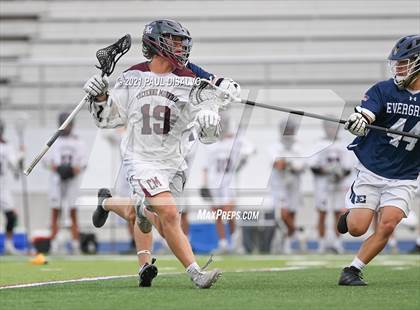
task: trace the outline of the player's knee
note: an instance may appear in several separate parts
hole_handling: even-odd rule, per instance
[[[366,233],[368,229],[368,225],[367,227],[360,225],[353,224],[351,223],[347,223],[348,227],[348,230],[351,236],[352,235],[353,237],[357,237],[362,235]]]
[[[159,216],[164,223],[168,225],[173,224],[179,223],[180,221],[180,216],[178,210],[175,208],[177,207],[168,207],[168,208],[159,214]]]
[[[127,221],[133,225],[134,225],[136,218],[136,213],[134,208],[128,206],[128,207],[125,213],[125,217]]]
[[[377,233],[381,234],[385,236],[391,236],[394,231],[398,223],[397,221],[390,220],[386,220],[378,222]]]
[[[7,211],[5,212],[6,218],[6,232],[13,232],[13,230],[15,226],[17,219],[16,213],[13,211]]]

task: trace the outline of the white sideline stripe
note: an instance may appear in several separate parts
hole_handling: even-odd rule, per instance
[[[43,282],[32,283],[12,285],[0,286],[0,290],[8,289],[21,288],[36,287],[50,285],[72,283],[90,282],[97,281],[110,280],[128,278],[132,277],[136,277],[139,275],[129,275],[107,276],[100,277],[84,278],[67,280],[63,280]],[[298,270],[305,269],[305,267],[283,267],[281,268],[272,268],[250,269],[239,269],[231,271],[227,271],[226,273],[233,272],[237,273],[246,272],[274,272],[283,271]],[[184,274],[184,272],[167,272],[163,273],[159,273],[159,276],[174,275]]]

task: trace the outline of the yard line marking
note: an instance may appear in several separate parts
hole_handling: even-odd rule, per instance
[[[128,275],[108,276],[74,279],[43,282],[32,283],[0,286],[0,290],[8,289],[21,288],[36,287],[50,285],[71,283],[75,283],[88,282],[108,280],[121,279],[133,277],[138,277],[138,273],[134,275]],[[229,271],[224,272],[229,273],[254,272],[277,272],[284,271],[301,270],[306,268],[298,266],[299,267],[290,267],[272,268],[250,269],[240,269]],[[184,272],[165,272],[163,273],[159,273],[159,276],[177,275],[184,274]]]
[[[48,285],[61,284],[70,283],[89,282],[103,280],[117,279],[138,276],[136,275],[122,275],[118,276],[97,277],[89,278],[85,278],[66,280],[51,281],[45,282],[30,283],[24,284],[20,284],[8,286],[2,286],[1,285],[0,290],[5,289],[20,288],[35,287]]]

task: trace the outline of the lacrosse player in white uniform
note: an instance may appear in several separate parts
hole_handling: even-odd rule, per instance
[[[9,185],[13,182],[13,178],[19,168],[19,161],[23,159],[23,154],[20,152],[16,152],[11,144],[6,141],[3,136],[5,127],[3,120],[0,119],[0,186],[1,190],[0,197],[0,209],[4,212],[6,219],[6,223],[5,227],[6,235],[4,246],[5,253],[14,255],[21,253],[14,247],[13,238],[14,228],[17,221],[17,213],[13,205],[12,193]]]
[[[51,222],[51,251],[56,254],[63,251],[61,241],[56,239],[60,228],[59,221],[66,226],[68,225],[68,212],[70,216],[70,224],[72,241],[71,243],[73,255],[80,253],[80,243],[78,222],[77,215],[77,208],[75,204],[79,192],[81,179],[81,173],[85,170],[87,163],[85,151],[86,147],[83,141],[76,135],[72,134],[73,123],[70,123],[52,147],[45,160],[45,164],[51,173],[49,191],[49,204],[52,211]],[[69,113],[61,113],[59,116],[59,126],[63,123],[69,115]]]
[[[295,221],[296,213],[298,209],[303,203],[301,189],[301,175],[305,168],[305,164],[300,154],[299,150],[300,146],[296,142],[295,137],[297,124],[290,118],[287,122],[281,122],[280,127],[280,142],[276,143],[270,150],[274,162],[273,167],[273,171],[271,177],[270,183],[274,206],[280,210],[280,216],[287,228],[287,233],[283,240],[283,254],[292,254],[292,243],[296,238],[295,234],[296,230]]]
[[[336,226],[339,218],[344,208],[343,199],[346,189],[345,178],[351,174],[352,166],[349,153],[346,148],[346,144],[339,138],[337,130],[338,130],[337,124],[327,121],[323,121],[325,136],[319,143],[319,149],[323,150],[313,156],[311,163],[311,169],[314,175],[314,192],[315,206],[319,213],[318,224],[319,241],[318,252],[325,253],[327,248],[326,237],[326,222],[328,211],[334,212],[334,234],[335,238],[330,248],[337,253],[343,253],[343,247]]]
[[[204,83],[201,88],[197,88],[196,75],[186,67],[192,44],[189,32],[180,23],[169,20],[157,20],[146,25],[143,35],[143,55],[151,61],[133,66],[119,77],[113,90],[108,91],[108,80],[97,74],[87,81],[84,90],[93,97],[90,108],[96,124],[99,128],[127,127],[127,132],[121,145],[123,161],[133,194],[131,199],[112,199],[108,189],[100,190],[98,194],[98,207],[93,216],[93,222],[96,227],[101,227],[105,222],[110,210],[127,219],[133,212],[126,213],[127,206],[135,207],[138,227],[145,234],[150,233],[153,224],[167,242],[172,251],[185,268],[187,273],[198,288],[209,288],[216,282],[220,274],[220,270],[205,271],[198,266],[189,242],[180,225],[180,217],[175,200],[182,192],[185,180],[185,142],[193,130],[197,130],[201,143],[213,143],[218,139],[220,118],[218,113],[219,103],[210,84]],[[150,286],[157,271],[153,260],[151,264],[145,264],[140,272],[140,286]],[[189,95],[194,87],[201,97],[210,87],[209,96],[213,99],[202,102],[197,98]],[[219,85],[226,84],[238,95],[239,85],[225,78]],[[150,256],[150,250],[142,250],[145,255]],[[151,238],[143,239],[144,243],[151,242]]]
[[[255,152],[255,148],[249,143],[243,139],[234,135],[228,117],[223,115],[222,118],[222,136],[219,141],[207,147],[206,152],[207,156],[206,165],[203,172],[204,186],[209,192],[212,203],[212,207],[213,211],[222,210],[228,212],[235,210],[235,175],[244,165],[251,154]],[[223,254],[229,253],[235,250],[240,251],[239,241],[240,239],[239,232],[236,228],[235,219],[233,218],[228,221],[231,237],[231,244],[230,248],[226,238],[226,234],[223,220],[219,215],[216,219],[216,229],[219,237],[218,246],[214,253]]]

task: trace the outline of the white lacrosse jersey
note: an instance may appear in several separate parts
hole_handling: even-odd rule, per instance
[[[159,169],[184,170],[187,168],[185,161],[188,142],[190,138],[196,113],[204,107],[206,103],[195,105],[189,101],[189,94],[196,80],[195,74],[188,69],[176,70],[170,73],[162,74],[157,74],[150,71],[148,63],[146,62],[134,66],[129,69],[118,78],[114,89],[110,91],[108,104],[117,106],[122,122],[126,125],[127,131],[121,144],[121,149],[124,165],[131,166],[139,165],[148,166]]]
[[[271,147],[270,152],[273,163],[278,160],[285,160],[287,169],[283,170],[279,170],[273,167],[273,170],[270,181],[270,185],[273,199],[275,206],[292,210],[296,210],[302,203],[301,192],[301,175],[306,166],[300,150],[303,146],[296,142],[290,146],[286,147],[284,143],[279,142]]]
[[[12,146],[8,143],[4,142],[0,142],[0,209],[7,210],[13,208],[12,203],[10,184],[12,184],[13,180],[13,170],[17,169],[18,160],[18,156],[16,152]]]
[[[318,143],[320,151],[311,158],[310,165],[315,168],[320,168],[330,172],[326,175],[314,175],[316,189],[315,190],[315,194],[318,192],[342,189],[345,178],[338,178],[334,177],[334,172],[340,175],[340,172],[352,170],[352,168],[355,163],[347,150],[345,142],[339,139],[335,140],[332,144],[332,140],[324,139]]]
[[[58,166],[60,165],[67,164],[73,167],[80,167],[82,171],[87,167],[86,144],[77,136],[73,134],[66,136],[60,136],[53,145],[46,157],[44,163],[48,168],[52,165]],[[81,173],[72,178],[64,181],[61,180],[57,172],[51,171],[51,175],[49,179],[49,185],[48,198],[50,207],[60,209],[74,208],[79,194],[81,179]],[[64,222],[68,222],[68,218],[65,218]]]
[[[87,165],[86,148],[85,143],[76,135],[71,134],[67,136],[60,136],[54,143],[46,157],[45,163],[49,166],[53,165],[57,166],[65,164],[71,165],[73,167],[79,167],[83,170]]]
[[[213,144],[206,147],[206,153],[207,157],[206,164],[208,183],[208,188],[222,188],[229,187],[234,188],[234,176],[242,162],[248,158],[255,150],[251,144],[245,140],[234,136],[226,137]]]

